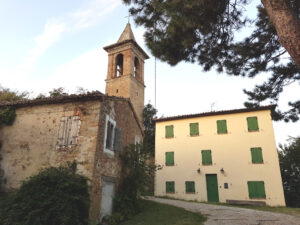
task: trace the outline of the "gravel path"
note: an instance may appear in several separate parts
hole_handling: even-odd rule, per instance
[[[187,210],[195,212],[199,212],[208,218],[204,225],[300,225],[300,217],[293,216],[279,213],[268,212],[249,209],[243,208],[222,206],[218,205],[214,205],[199,203],[189,202],[177,200],[165,199],[153,197],[146,197],[145,199],[161,203],[172,205],[183,208]]]

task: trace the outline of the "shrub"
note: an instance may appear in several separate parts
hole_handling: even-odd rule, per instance
[[[2,211],[2,212],[0,225],[82,225],[88,225],[89,201],[87,179],[84,177],[75,173],[71,167],[62,167],[56,168],[53,167],[41,170],[38,174],[31,177],[26,181],[22,185],[18,191],[13,196]]]

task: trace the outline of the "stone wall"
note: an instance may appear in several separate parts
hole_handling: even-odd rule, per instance
[[[119,152],[116,152],[112,155],[104,152],[104,141],[105,127],[106,115],[108,115],[116,121],[116,126],[122,129],[121,148],[121,152],[128,144],[134,144],[136,136],[139,136],[142,141],[142,133],[138,125],[137,121],[131,108],[129,104],[126,100],[106,100],[102,103],[101,110],[101,115],[99,123],[99,127],[97,148],[95,156],[95,168],[93,176],[93,181],[91,193],[91,199],[90,218],[96,221],[99,217],[101,200],[102,188],[102,180],[103,176],[108,177],[116,181],[116,190],[123,174],[121,170],[120,160],[119,156]]]
[[[92,178],[93,171],[95,150],[96,150],[98,126],[100,111],[100,101],[96,101],[77,102],[71,103],[42,105],[21,107],[16,110],[16,119],[12,126],[5,126],[0,131],[0,139],[3,143],[1,151],[2,159],[1,166],[4,171],[4,176],[6,180],[5,188],[18,188],[23,180],[36,173],[42,168],[46,167],[64,165],[68,162],[76,161],[79,174]],[[60,119],[65,116],[79,116],[81,122],[78,135],[78,144],[71,147],[57,147],[58,138],[58,134],[60,127]]]

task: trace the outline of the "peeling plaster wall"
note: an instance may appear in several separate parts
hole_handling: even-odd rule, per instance
[[[16,119],[13,125],[3,127],[0,131],[0,139],[3,143],[1,154],[3,159],[0,163],[3,170],[6,181],[5,188],[18,188],[23,180],[36,173],[42,168],[46,167],[64,165],[68,162],[77,161],[78,174],[79,173],[92,179],[97,139],[98,126],[100,111],[100,101],[87,101],[59,104],[53,104],[34,106],[21,107],[16,110]],[[79,133],[77,145],[70,147],[58,148],[57,143],[58,134],[60,123],[60,119],[64,116],[80,116],[81,123]]]

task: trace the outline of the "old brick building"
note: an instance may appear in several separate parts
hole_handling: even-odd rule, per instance
[[[16,108],[16,118],[12,126],[3,126],[0,131],[0,138],[2,142],[1,157],[2,155],[1,167],[4,172],[5,188],[18,188],[23,180],[36,173],[41,168],[64,165],[68,162],[76,161],[79,173],[90,179],[90,190],[91,202],[90,215],[91,219],[96,220],[107,214],[111,213],[112,207],[112,199],[122,173],[120,166],[119,153],[126,145],[141,141],[143,136],[142,117],[142,112],[144,104],[144,60],[149,57],[136,42],[129,23],[125,29],[117,43],[104,48],[108,53],[108,71],[106,83],[106,94],[95,92],[86,94],[65,96],[22,101],[0,105],[0,107],[12,106]]]

